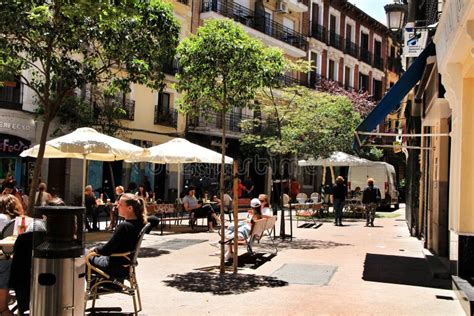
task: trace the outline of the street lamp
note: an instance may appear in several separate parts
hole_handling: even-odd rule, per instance
[[[407,5],[400,2],[400,0],[394,0],[394,3],[385,5],[384,8],[386,13],[387,21],[388,28],[393,32],[397,32],[403,28],[405,20],[405,16],[407,13]]]

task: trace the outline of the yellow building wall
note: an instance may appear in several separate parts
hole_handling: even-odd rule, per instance
[[[158,102],[158,91],[152,90],[145,86],[141,85],[132,85],[131,90],[130,99],[135,101],[135,106],[134,121],[129,121],[125,120],[121,123],[128,129],[127,138],[149,141],[156,145],[170,140],[176,136],[184,134],[185,126],[185,117],[182,115],[178,115],[177,126],[154,125],[155,107]],[[172,4],[174,9],[174,14],[181,26],[180,40],[188,37],[191,33],[191,19],[192,17],[191,6],[183,4],[177,1],[167,1]],[[175,105],[180,95],[172,88],[174,79],[172,76],[166,75],[164,92],[170,93],[170,111],[178,110]]]
[[[461,198],[460,205],[459,228],[460,232],[474,232],[474,187],[473,183],[474,175],[474,166],[473,168],[474,157],[474,78],[464,78],[463,83],[462,117],[461,160],[461,175],[460,179],[461,183],[460,187],[461,191],[460,194]]]

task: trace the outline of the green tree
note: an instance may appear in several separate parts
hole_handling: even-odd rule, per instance
[[[227,19],[206,21],[198,30],[197,34],[184,39],[178,47],[178,56],[181,66],[177,76],[178,81],[177,88],[183,95],[180,101],[180,110],[192,116],[205,116],[211,113],[216,113],[220,114],[222,129],[222,156],[220,180],[221,201],[223,201],[224,187],[224,164],[226,136],[226,114],[236,107],[242,107],[251,106],[256,90],[264,84],[267,77],[274,72],[281,72],[284,61],[282,52],[277,49],[265,48],[262,43],[245,33],[242,27]],[[221,245],[220,273],[224,273],[224,244]],[[224,240],[224,226],[221,226],[221,239]],[[221,221],[224,221],[224,214],[221,206]]]
[[[164,76],[162,69],[163,62],[173,57],[178,42],[179,25],[172,12],[172,6],[159,0],[135,0],[121,1],[116,5],[108,1],[87,0],[75,1],[56,0],[42,1],[20,0],[0,0],[0,76],[0,80],[4,80],[21,77],[22,82],[32,90],[40,107],[43,111],[42,117],[44,121],[40,141],[40,148],[33,175],[33,180],[30,190],[30,200],[32,202],[44,154],[45,144],[51,122],[67,99],[77,91],[91,85],[105,84],[114,88],[126,89],[131,82],[142,84],[154,89],[160,89]]]

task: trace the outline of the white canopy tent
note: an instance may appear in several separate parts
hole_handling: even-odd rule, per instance
[[[193,143],[183,138],[176,138],[165,143],[145,149],[140,155],[134,155],[126,161],[133,162],[148,162],[162,164],[178,164],[178,180],[177,184],[178,188],[178,198],[180,195],[180,172],[181,164],[186,163],[202,163],[221,164],[222,155],[219,153]],[[233,160],[231,157],[225,156],[225,164],[232,164]]]
[[[125,160],[132,156],[141,154],[144,150],[142,148],[113,137],[100,133],[93,129],[84,127],[77,129],[71,133],[62,136],[48,141],[46,143],[44,158],[70,158],[83,159],[83,163],[82,190],[86,185],[86,178],[87,160],[108,161]],[[26,157],[37,157],[39,150],[39,145],[35,146],[22,152],[19,156]],[[84,194],[82,194],[82,203],[84,206]]]
[[[369,165],[374,163],[369,160],[341,152],[334,152],[330,157],[326,158],[319,158],[317,159],[311,158],[307,160],[299,160],[298,163],[299,166],[352,166]]]

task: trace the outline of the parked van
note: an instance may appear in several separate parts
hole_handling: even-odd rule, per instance
[[[399,200],[398,202],[399,194],[395,182],[396,178],[394,166],[384,162],[373,162],[373,164],[360,166],[350,166],[348,173],[348,185],[350,190],[354,190],[358,186],[362,191],[367,185],[367,178],[374,178],[374,184],[379,188],[382,195],[382,205],[389,206],[393,205],[397,210],[399,207]]]

